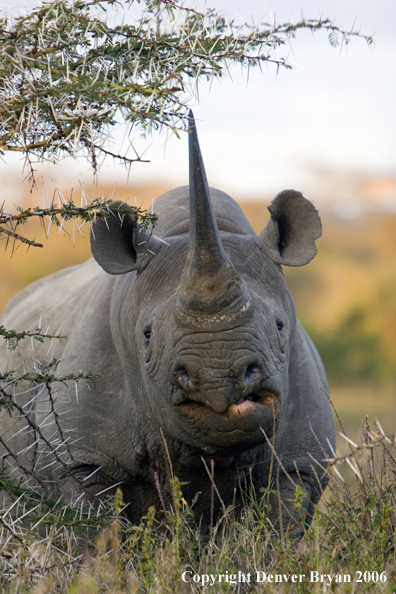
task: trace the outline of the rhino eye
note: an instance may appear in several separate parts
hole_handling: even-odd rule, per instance
[[[145,339],[146,345],[148,345],[150,340],[151,334],[151,325],[150,327],[149,325],[144,328],[143,332]]]
[[[278,331],[281,332],[284,326],[284,324],[282,320],[278,319],[277,320],[276,322]]]

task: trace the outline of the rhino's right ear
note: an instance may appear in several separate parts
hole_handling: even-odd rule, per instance
[[[317,252],[315,241],[322,233],[321,221],[317,211],[312,203],[304,198],[302,194],[293,190],[286,190],[279,193],[273,200],[269,208],[271,219],[260,235],[255,239],[262,251],[266,253],[277,264],[292,266],[303,266],[313,259]]]
[[[141,229],[138,223],[138,218],[134,210],[123,203],[121,212],[117,208],[110,208],[108,218],[99,217],[92,223],[90,238],[93,257],[106,272],[113,275],[123,274],[135,270],[142,271],[158,252],[161,246],[161,242]]]

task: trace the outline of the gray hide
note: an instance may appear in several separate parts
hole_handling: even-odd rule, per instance
[[[154,204],[160,221],[153,237],[141,230],[133,213],[120,216],[115,210],[107,223],[99,218],[92,230],[91,244],[94,258],[82,265],[60,271],[25,288],[7,307],[0,322],[10,329],[36,329],[40,321],[52,334],[60,330],[69,339],[43,344],[27,342],[15,352],[8,352],[2,345],[0,368],[18,371],[33,369],[36,360],[61,359],[56,375],[91,371],[98,377],[95,391],[86,382],[57,384],[51,398],[43,387],[19,385],[15,398],[42,433],[40,440],[24,418],[1,417],[4,464],[10,474],[24,484],[41,483],[49,494],[75,501],[82,493],[94,499],[116,484],[121,485],[130,520],[138,522],[150,505],[161,508],[157,484],[167,505],[170,500],[170,472],[166,451],[167,447],[173,472],[182,482],[185,499],[194,503],[195,515],[207,523],[210,513],[211,487],[206,468],[213,464],[215,485],[226,507],[233,502],[240,510],[247,489],[271,486],[280,492],[284,527],[294,515],[294,483],[302,485],[306,494],[303,511],[308,522],[327,480],[324,459],[329,453],[328,439],[334,446],[334,427],[329,402],[321,387],[328,390],[325,373],[316,349],[297,320],[294,306],[280,265],[300,266],[309,262],[316,254],[315,241],[321,234],[320,219],[313,205],[298,192],[287,190],[277,195],[270,206],[271,220],[257,237],[236,202],[222,191],[208,188],[192,114],[190,121],[190,185],[162,194]],[[278,496],[272,496],[269,521],[278,522]],[[216,495],[215,515],[221,505]],[[33,470],[33,479],[21,469]]]

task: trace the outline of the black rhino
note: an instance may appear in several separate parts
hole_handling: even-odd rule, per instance
[[[277,195],[269,208],[272,218],[258,237],[234,200],[223,192],[208,187],[194,122],[191,114],[189,139],[190,185],[162,194],[154,204],[160,221],[155,236],[141,230],[134,213],[97,220],[91,232],[93,260],[48,276],[26,288],[9,303],[0,322],[10,329],[36,329],[39,319],[54,332],[62,326],[68,339],[51,346],[36,343],[34,352],[25,346],[12,353],[2,346],[0,368],[19,371],[33,367],[35,360],[60,359],[57,376],[91,371],[98,377],[96,390],[80,382],[77,393],[73,382],[59,385],[49,397],[47,389],[35,386],[15,397],[27,416],[40,430],[40,436],[23,415],[11,418],[5,412],[0,420],[3,462],[9,473],[26,484],[28,469],[49,493],[73,501],[84,495],[94,499],[120,485],[130,519],[137,523],[152,504],[159,510],[171,500],[169,458],[173,474],[182,481],[185,500],[193,502],[196,515],[205,523],[209,521],[212,488],[209,474],[213,471],[216,490],[213,513],[218,513],[222,504],[242,507],[248,489],[266,487],[270,478],[273,490],[269,518],[276,525],[280,510],[284,526],[291,523],[296,513],[293,501],[296,484],[305,490],[303,510],[308,523],[327,481],[325,459],[335,441],[330,403],[320,387],[327,389],[326,374],[316,349],[298,321],[281,266],[305,266],[316,254],[315,240],[321,235],[321,223],[315,207],[299,193],[289,189]]]

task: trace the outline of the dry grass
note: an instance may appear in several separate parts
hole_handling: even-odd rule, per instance
[[[395,529],[396,523],[395,479],[396,467],[396,442],[394,437],[386,436],[377,422],[370,428],[364,420],[359,444],[349,443],[349,454],[333,461],[338,471],[333,473],[325,503],[317,512],[313,523],[298,546],[286,535],[276,539],[266,519],[266,495],[259,500],[252,498],[238,522],[233,516],[232,509],[228,509],[218,524],[205,536],[201,534],[193,519],[193,513],[185,504],[176,478],[174,509],[166,511],[159,523],[151,510],[138,527],[123,520],[121,495],[98,514],[95,510],[72,509],[37,501],[32,494],[20,495],[12,507],[2,514],[0,540],[0,583],[3,594],[53,594],[98,594],[104,592],[114,594],[184,592],[335,592],[392,592],[396,587]],[[280,576],[303,575],[302,581],[292,584],[284,581],[276,583],[256,583],[257,571]],[[338,584],[333,577],[333,587],[326,589],[323,583],[310,582],[311,571],[317,571],[320,575],[351,576],[351,582]],[[338,476],[345,464],[353,469],[354,483],[348,486]],[[193,575],[214,576],[215,586],[202,582],[211,578],[201,578],[199,583],[186,583],[182,576],[184,571],[190,571],[183,577],[190,580]],[[250,583],[237,581],[239,571],[250,575]],[[294,505],[299,505],[298,488]]]

